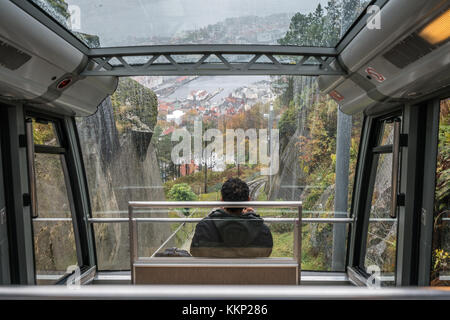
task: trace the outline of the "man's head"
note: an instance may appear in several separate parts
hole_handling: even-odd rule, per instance
[[[230,178],[223,184],[221,189],[222,201],[249,201],[249,188],[247,183],[238,178]],[[240,214],[244,208],[227,208],[227,211],[234,214]]]

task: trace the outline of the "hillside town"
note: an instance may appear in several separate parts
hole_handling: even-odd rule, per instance
[[[169,122],[173,121],[175,124],[179,125],[183,116],[192,110],[196,110],[197,114],[205,120],[214,120],[223,115],[233,115],[243,111],[248,111],[256,103],[267,103],[273,101],[274,97],[270,80],[261,80],[257,82],[250,83],[242,87],[226,88],[220,87],[220,81],[214,81],[218,88],[208,89],[189,90],[186,95],[177,94],[177,91],[188,84],[197,80],[199,76],[181,76],[179,77],[134,77],[133,79],[137,81],[144,86],[154,91],[158,98],[158,120],[163,120]]]

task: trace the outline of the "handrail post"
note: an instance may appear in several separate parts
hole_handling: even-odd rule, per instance
[[[399,169],[400,147],[400,126],[401,124],[400,119],[396,118],[394,121],[393,145],[392,166],[391,195],[390,218],[397,218],[397,206],[398,202],[397,200],[398,194],[399,180],[398,175]]]
[[[302,207],[301,204],[298,208],[298,220],[295,221],[294,230],[294,249],[293,247],[294,254],[294,258],[297,262],[298,266],[297,277],[298,284],[300,284],[301,263],[302,257],[301,253],[302,241]]]
[[[138,251],[137,242],[137,225],[135,219],[134,221],[133,209],[132,205],[129,205],[129,225],[130,249],[129,247],[130,253],[130,262],[131,278],[131,282],[133,285],[135,281],[134,276],[134,269],[133,267],[136,260]]]
[[[27,117],[26,122],[26,133],[27,149],[27,153],[28,171],[30,182],[30,199],[31,203],[30,205],[32,218],[38,218],[37,193],[36,180],[35,159],[34,136],[32,119]]]

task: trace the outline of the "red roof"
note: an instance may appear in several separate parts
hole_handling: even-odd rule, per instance
[[[163,131],[161,135],[166,135],[171,133],[175,130],[174,127],[170,127]]]
[[[181,82],[187,79],[189,77],[187,76],[183,76],[178,78],[177,77],[176,82]]]
[[[225,99],[227,102],[236,103],[237,101],[237,99],[232,97],[228,97]]]

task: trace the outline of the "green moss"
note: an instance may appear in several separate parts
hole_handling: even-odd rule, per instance
[[[144,131],[149,129],[152,133],[156,125],[158,110],[158,103],[156,95],[153,91],[143,86],[136,81],[130,78],[121,78],[116,91],[111,97],[111,100],[115,116],[117,127],[120,132],[133,128],[140,129]]]

